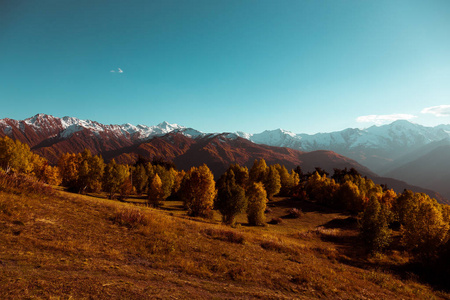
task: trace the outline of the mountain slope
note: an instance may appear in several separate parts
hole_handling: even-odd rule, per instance
[[[412,184],[420,185],[427,188],[439,191],[445,198],[450,198],[450,145],[440,145],[431,151],[418,158],[399,167],[386,174],[386,176],[397,178],[399,178]]]
[[[355,168],[363,174],[369,176],[377,176],[373,172],[350,159],[330,151],[302,152],[294,149],[256,144],[232,134],[211,134],[195,139],[190,138],[178,133],[173,133],[154,138],[141,144],[106,153],[103,156],[108,159],[115,158],[117,162],[132,163],[140,156],[149,158],[154,157],[161,157],[168,160],[173,160],[178,167],[186,170],[193,166],[197,166],[206,163],[216,176],[222,174],[230,164],[235,163],[249,167],[253,164],[254,160],[264,158],[268,164],[280,163],[291,169],[299,165],[306,171],[312,171],[316,167],[320,167],[332,173],[334,168]]]
[[[258,134],[247,134],[238,131],[239,136],[247,138],[255,143],[287,147],[304,151],[325,150],[330,150],[353,159],[366,166],[378,173],[383,173],[384,169],[393,161],[412,151],[430,143],[450,137],[450,125],[442,125],[435,127],[427,127],[401,120],[388,125],[379,126],[373,126],[364,130],[360,129],[346,129],[342,131],[327,133],[320,133],[312,135],[304,134],[295,134],[291,132],[280,129],[269,131],[268,130]]]
[[[267,219],[284,217],[287,207],[295,207],[304,211],[300,219],[285,219],[282,225],[228,227],[221,224],[220,216],[216,213],[211,220],[187,217],[180,201],[166,201],[160,209],[52,190],[42,185],[22,181],[13,185],[0,173],[0,279],[0,299],[7,299],[264,299],[431,299],[448,296],[446,292],[438,292],[408,276],[408,281],[390,271],[390,266],[365,259],[360,242],[356,238],[357,231],[352,228],[323,228],[328,224],[345,223],[349,215],[325,210],[321,207],[298,201],[287,203],[283,200],[273,203]],[[244,225],[247,221],[245,215],[239,215],[238,222]]]

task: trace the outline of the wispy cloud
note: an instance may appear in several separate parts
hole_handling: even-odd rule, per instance
[[[120,68],[116,69],[118,70],[112,70],[109,72],[114,73],[123,73],[123,70]]]
[[[421,111],[421,113],[426,114],[432,114],[438,117],[446,117],[450,116],[450,105],[438,105],[440,106],[436,106],[425,108]]]
[[[361,116],[356,119],[357,122],[362,123],[373,123],[377,125],[381,125],[385,124],[390,123],[397,120],[408,120],[416,118],[416,116],[415,115],[407,114],[391,114],[389,115],[371,115]]]

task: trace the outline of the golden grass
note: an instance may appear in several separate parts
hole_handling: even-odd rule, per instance
[[[234,229],[220,224],[219,214],[210,220],[187,217],[177,202],[167,202],[161,210],[103,199],[60,192],[50,193],[19,193],[9,190],[0,193],[0,299],[166,299],[170,298],[189,299],[249,298],[270,299],[312,299],[316,298],[341,299],[422,299],[445,298],[448,294],[435,292],[430,288],[413,280],[402,281],[389,271],[358,266],[363,257],[350,255],[345,245],[328,240],[329,237],[345,239],[352,231],[319,227],[334,219],[348,217],[334,212],[305,211],[296,219],[283,218],[283,224],[254,227],[247,226],[245,215],[238,216],[239,225]],[[286,208],[275,203],[267,219],[286,216]]]

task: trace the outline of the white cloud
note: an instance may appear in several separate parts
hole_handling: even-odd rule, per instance
[[[357,122],[362,123],[373,123],[377,125],[381,125],[390,123],[397,120],[409,120],[417,117],[415,115],[407,114],[391,114],[389,115],[371,115],[361,116],[356,119]]]
[[[119,74],[123,73],[123,70],[120,68],[116,69],[118,70],[112,70],[109,72],[114,73],[121,73]]]
[[[450,105],[438,105],[440,106],[436,106],[425,108],[421,111],[421,113],[426,114],[432,114],[438,117],[446,117],[450,116]]]

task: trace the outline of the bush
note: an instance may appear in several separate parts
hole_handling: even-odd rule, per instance
[[[123,226],[130,228],[136,228],[142,225],[144,226],[148,224],[148,221],[145,215],[139,209],[125,208],[115,212],[115,213],[111,219],[113,223],[118,225]]]
[[[212,238],[228,242],[240,244],[243,244],[245,240],[244,236],[238,232],[230,230],[208,228],[203,231],[206,235]]]
[[[287,211],[288,214],[287,215],[288,218],[300,218],[302,215],[303,214],[301,210],[296,208],[292,208]]]
[[[49,186],[40,182],[36,181],[36,179],[22,174],[8,174],[4,172],[0,172],[0,191],[4,191],[19,194],[30,194],[51,196],[55,196],[56,194],[55,190]]]
[[[268,223],[273,225],[282,224],[283,222],[284,221],[280,218],[272,218],[271,221],[268,222]]]

